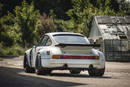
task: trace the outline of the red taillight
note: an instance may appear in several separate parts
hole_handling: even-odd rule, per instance
[[[53,55],[52,58],[55,59],[99,59],[101,57],[97,56],[81,56],[69,55]]]
[[[99,59],[99,56],[74,56],[64,55],[60,57],[63,59]]]

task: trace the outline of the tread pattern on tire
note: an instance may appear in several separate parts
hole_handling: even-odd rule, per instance
[[[97,69],[93,68],[94,69],[89,69],[88,72],[90,76],[103,76],[105,71],[105,68],[101,69]]]

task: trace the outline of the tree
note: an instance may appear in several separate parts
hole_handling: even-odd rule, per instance
[[[74,26],[72,31],[75,32],[81,33],[87,36],[89,32],[88,33],[89,29],[90,23],[93,16],[97,13],[97,9],[93,7],[94,6],[90,3],[89,2],[88,0],[72,0],[73,6],[74,7],[67,12],[67,13],[69,17],[70,17],[72,22]]]
[[[54,23],[52,18],[48,16],[44,13],[40,16],[41,25],[38,30],[39,35],[41,36],[45,34],[45,33],[54,32],[56,31],[56,25]]]
[[[1,2],[0,3],[0,18],[2,13],[2,8],[3,6]]]
[[[16,6],[15,11],[14,9],[15,15],[15,19],[14,30],[17,34],[17,37],[18,41],[22,43],[25,48],[31,45],[33,45],[33,43],[37,42],[38,38],[39,38],[37,34],[39,33],[36,32],[40,25],[40,19],[39,21],[40,16],[39,11],[34,9],[33,1],[31,4],[29,4],[25,1],[27,0],[25,0],[23,1],[21,6]]]
[[[122,7],[122,9],[120,9],[120,5],[123,6],[124,4],[124,3],[122,4],[117,2],[117,0],[71,0],[72,2],[72,9],[69,9],[68,12],[65,13],[70,17],[70,20],[60,22],[59,25],[56,23],[59,27],[64,26],[65,28],[66,25],[66,27],[67,28],[62,30],[64,30],[76,32],[81,33],[87,36],[88,36],[91,26],[91,21],[92,23],[93,16],[102,15],[115,16],[119,16],[126,15],[126,11],[125,7],[127,6],[124,7],[124,11]],[[68,27],[68,26],[67,27],[66,24],[69,25],[72,24],[72,26]],[[65,22],[69,22],[68,24]],[[126,3],[125,4],[126,6]],[[115,7],[116,6],[118,7]]]
[[[126,0],[120,0],[120,2],[118,2],[119,6],[119,12],[124,14],[123,15],[123,16],[127,14],[128,15],[130,15],[130,1]]]
[[[15,37],[14,39],[14,35],[13,31],[11,31],[13,27],[14,21],[14,15],[10,13],[7,14],[9,15],[4,16],[1,18],[0,19],[0,43],[3,43],[4,46],[9,46],[13,45],[14,41]]]
[[[70,19],[69,18],[66,13],[68,10],[72,8],[72,5],[71,0],[34,0],[35,8],[40,10],[41,15],[44,11],[48,16],[51,10],[53,10],[56,15],[56,18],[66,20]]]

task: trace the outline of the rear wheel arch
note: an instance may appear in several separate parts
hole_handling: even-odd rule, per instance
[[[37,53],[35,63],[35,71],[37,75],[41,75],[42,74],[41,63],[40,53]]]
[[[47,68],[43,68],[41,64],[41,54],[39,53],[37,53],[35,64],[35,70],[37,75],[41,75],[42,74],[43,75],[50,74],[52,70]]]
[[[35,64],[35,68],[39,68],[37,67],[41,66],[41,57],[40,59],[41,55],[39,52],[38,52],[36,56]],[[40,62],[40,66],[39,64]]]

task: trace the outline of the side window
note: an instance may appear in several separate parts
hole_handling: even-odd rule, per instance
[[[49,37],[46,43],[46,46],[50,46],[52,43],[51,39]]]
[[[43,36],[38,43],[38,45],[39,47],[41,43],[45,36]]]
[[[39,46],[45,46],[47,41],[49,37],[47,35],[43,37],[39,43]]]

